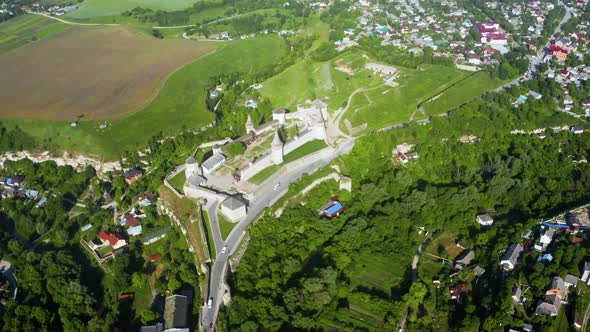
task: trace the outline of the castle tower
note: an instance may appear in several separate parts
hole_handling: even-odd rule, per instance
[[[274,164],[279,164],[283,162],[283,147],[284,145],[279,136],[278,131],[275,131],[275,135],[272,142],[271,149],[271,157]]]
[[[287,110],[282,108],[278,108],[272,111],[273,120],[275,120],[279,122],[279,125],[285,125],[286,121],[286,116]]]
[[[255,131],[255,127],[250,115],[248,115],[247,121],[245,125],[246,133],[249,134],[254,131]]]
[[[192,156],[191,156],[187,158],[185,162],[186,166],[185,171],[185,175],[186,179],[187,179],[194,175],[199,175],[200,171],[199,164],[196,158]]]

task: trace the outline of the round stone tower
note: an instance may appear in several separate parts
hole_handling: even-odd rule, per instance
[[[185,164],[186,164],[185,173],[186,179],[187,179],[194,175],[199,175],[199,164],[196,158],[192,156],[191,156],[186,159]]]
[[[272,142],[271,149],[271,157],[274,164],[279,164],[283,162],[283,147],[284,145],[279,136],[278,131],[275,131],[275,135]]]

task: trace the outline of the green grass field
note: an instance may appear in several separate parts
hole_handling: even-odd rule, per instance
[[[147,138],[161,131],[166,135],[178,132],[184,127],[191,128],[199,128],[211,122],[215,116],[205,109],[206,94],[204,89],[209,77],[223,73],[234,72],[254,73],[275,63],[287,52],[284,41],[275,35],[263,37],[221,44],[215,43],[220,46],[217,52],[204,57],[178,70],[170,76],[153,101],[142,110],[127,117],[111,120],[108,129],[100,130],[98,121],[82,121],[77,128],[71,128],[69,122],[4,119],[0,120],[6,126],[11,127],[16,125],[54,150],[65,150],[84,153],[107,159],[114,159],[126,150],[134,151],[146,145]]]
[[[453,83],[462,79],[468,75],[467,73],[451,67],[431,65],[424,65],[416,69],[399,67],[398,72],[400,76],[397,82],[401,85],[393,88],[382,84],[366,87],[365,100],[355,102],[346,113],[345,118],[349,120],[354,128],[367,122],[367,129],[378,129],[390,125],[409,121],[419,102],[429,98]],[[370,74],[368,70],[360,71],[356,76]]]
[[[0,23],[0,54],[11,50],[31,42],[34,42],[67,29],[70,26],[50,19],[35,15],[22,15],[7,21]]]
[[[227,220],[222,214],[218,214],[218,221],[222,238],[223,239],[225,240],[230,233],[237,224],[238,223],[232,223]]]
[[[93,17],[108,16],[114,16],[133,8],[138,7],[165,10],[177,10],[187,8],[199,0],[85,0],[79,4],[79,9],[66,15],[67,18],[76,18],[80,19]]]
[[[300,158],[313,153],[327,147],[327,145],[324,141],[318,140],[313,140],[303,145],[284,156],[283,163],[279,165],[273,165],[263,170],[248,180],[250,182],[256,184],[260,184],[279,170],[284,165]]]
[[[457,237],[453,234],[449,232],[443,232],[434,239],[426,249],[426,252],[449,259],[453,260],[464,250],[456,245]]]
[[[207,211],[203,211],[203,215],[204,217],[203,222],[206,228],[205,230],[209,249],[210,257],[215,257],[217,256],[216,251],[212,230]]]
[[[180,172],[175,176],[169,180],[170,185],[179,193],[183,193],[183,187],[186,180],[185,172],[183,171],[181,172]]]
[[[375,253],[365,251],[361,252],[358,260],[364,262],[361,264],[356,264],[350,273],[351,277],[351,285],[353,288],[360,285],[378,289],[388,293],[390,292],[392,288],[398,286],[403,280],[405,272],[401,264],[392,265],[390,257],[375,254]]]
[[[455,108],[468,101],[478,97],[487,91],[494,89],[504,83],[498,79],[492,79],[486,72],[478,72],[473,75],[453,86],[447,90],[441,95],[435,99],[423,104],[424,109],[427,115],[437,115]]]
[[[345,106],[353,92],[358,91],[352,98],[350,106],[344,117],[355,127],[367,123],[367,130],[382,128],[390,125],[409,121],[419,102],[432,97],[471,74],[451,67],[432,65],[424,65],[416,69],[398,67],[399,78],[397,82],[401,85],[394,87],[386,86],[383,82],[383,77],[363,68],[368,61],[360,51],[351,51],[327,62],[319,63],[309,58],[294,65],[282,73],[264,82],[260,93],[271,99],[273,106],[292,109],[308,100],[319,98],[328,102],[330,112]],[[439,98],[442,104],[433,104],[433,111],[459,104],[478,96],[495,83],[486,81],[484,77],[477,74],[473,79],[464,83],[470,87],[468,93],[463,93],[460,86],[449,90],[444,98]],[[344,67],[356,72],[352,75],[338,69]]]

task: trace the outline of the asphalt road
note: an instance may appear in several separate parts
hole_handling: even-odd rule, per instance
[[[349,139],[342,144],[331,153],[327,153],[323,156],[313,162],[286,170],[280,177],[280,185],[278,189],[274,190],[276,183],[268,181],[259,187],[254,199],[250,203],[246,217],[236,225],[223,244],[223,246],[227,246],[227,250],[224,254],[221,250],[217,250],[217,255],[211,269],[208,297],[207,301],[212,298],[211,308],[209,308],[208,303],[202,308],[202,318],[201,325],[202,331],[213,331],[208,326],[216,321],[224,290],[223,283],[225,279],[225,274],[227,270],[229,256],[237,249],[243,234],[249,226],[265,208],[272,206],[277,200],[288,192],[288,185],[300,179],[303,174],[310,173],[329,163],[334,159],[350,150],[354,144],[355,139]],[[209,215],[211,221],[217,210],[213,208]]]
[[[216,211],[217,211],[218,203],[217,201],[213,201],[208,207],[207,211],[210,223],[216,251],[218,253],[220,252],[223,246],[223,240],[220,232],[220,228],[218,222],[218,217]]]

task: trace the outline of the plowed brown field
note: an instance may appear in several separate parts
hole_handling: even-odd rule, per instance
[[[106,119],[122,116],[139,110],[155,96],[167,77],[177,69],[214,50],[215,45],[182,40],[162,40],[134,33],[123,27],[73,27],[68,30],[35,43],[31,43],[6,54],[0,55],[0,117],[72,121],[82,117],[86,119]]]

